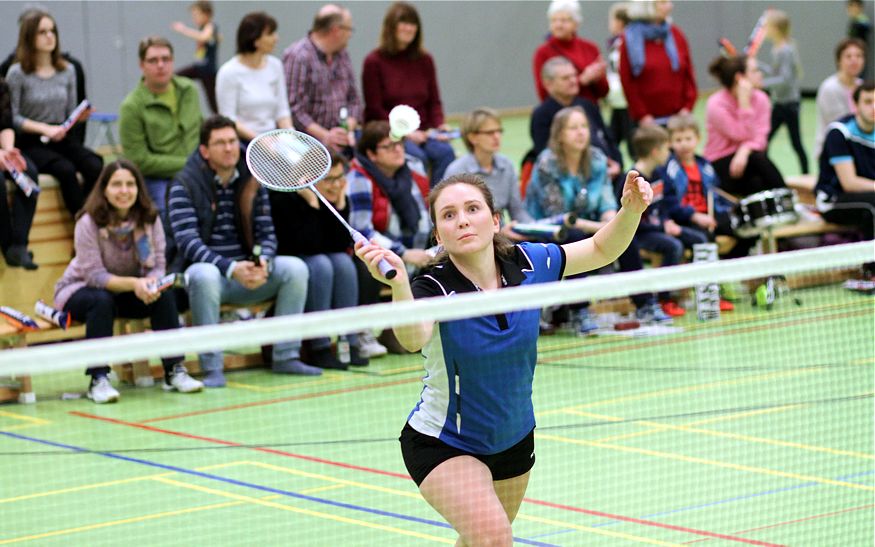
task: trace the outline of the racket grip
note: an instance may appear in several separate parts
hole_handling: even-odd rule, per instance
[[[379,271],[383,274],[386,279],[391,280],[397,275],[397,271],[395,269],[389,262],[382,258],[378,264]],[[350,232],[353,240],[357,243],[360,241],[367,244],[368,240],[361,233],[356,230],[351,230]]]

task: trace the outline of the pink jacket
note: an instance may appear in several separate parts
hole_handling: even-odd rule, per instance
[[[704,157],[712,162],[734,154],[744,143],[753,150],[765,151],[771,124],[771,104],[767,94],[760,90],[754,90],[751,99],[751,107],[747,109],[740,109],[737,101],[730,91],[724,88],[716,92],[708,99],[706,109],[706,122],[707,140],[704,150]]]

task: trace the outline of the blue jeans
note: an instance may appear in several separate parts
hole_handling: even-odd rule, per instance
[[[253,290],[247,289],[235,280],[230,280],[223,276],[215,265],[207,263],[195,263],[185,271],[189,278],[188,293],[193,322],[195,326],[218,324],[221,305],[225,303],[244,305],[261,302],[276,297],[275,315],[279,316],[300,313],[304,310],[309,274],[306,266],[300,258],[289,256],[276,256],[273,262],[273,269],[266,283]],[[274,344],[273,351],[273,363],[280,363],[299,358],[300,340],[293,340]],[[222,351],[199,353],[201,367],[204,371],[223,370],[223,358]]]
[[[430,187],[433,187],[442,180],[444,174],[447,168],[455,158],[455,153],[450,143],[429,138],[422,145],[418,145],[409,140],[405,140],[405,152],[421,160],[426,168],[431,167]]]
[[[144,177],[145,184],[150,197],[159,213],[163,216],[166,206],[166,196],[167,188],[170,182],[170,179],[160,179]]]
[[[344,253],[331,253],[301,257],[308,267],[309,276],[305,312],[330,310],[356,306],[358,301],[358,284],[356,270],[352,257]],[[310,347],[315,350],[324,349],[330,347],[330,340],[327,336],[311,340]],[[351,346],[359,346],[357,335],[350,334],[346,336]]]

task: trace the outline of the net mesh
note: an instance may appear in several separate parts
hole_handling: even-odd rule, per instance
[[[874,485],[873,414],[875,302],[868,285],[853,282],[874,253],[870,242],[721,262],[697,264],[420,301],[267,319],[226,322],[219,326],[0,351],[0,376],[31,376],[39,403],[0,409],[0,505],[3,509],[0,542],[57,541],[79,544],[113,543],[121,535],[150,544],[204,542],[356,545],[453,543],[458,536],[411,482],[399,450],[398,433],[421,398],[424,360],[421,354],[393,354],[371,359],[370,365],[311,377],[278,375],[259,367],[227,372],[228,388],[189,395],[135,387],[118,379],[121,401],[102,407],[76,396],[86,387],[82,371],[87,364],[151,359],[184,351],[194,362],[196,350],[224,348],[228,357],[256,353],[259,346],[296,336],[309,338],[367,331],[378,333],[389,326],[432,319],[447,322],[532,309],[545,309],[532,391],[536,461],[511,532],[516,542],[531,545],[605,545],[721,542],[754,545],[863,545],[872,542]],[[628,296],[643,293],[667,293],[688,311],[668,324],[643,321]],[[698,320],[696,288],[716,284],[735,308],[709,320]],[[450,507],[463,506],[473,478],[458,476],[445,495]],[[590,336],[579,336],[580,302],[590,300],[589,315],[599,326]],[[472,331],[469,350],[483,354],[482,365],[500,370],[504,363],[493,362]]]
[[[329,153],[319,141],[309,135],[292,130],[276,130],[258,136],[249,144],[246,154],[247,165],[255,178],[266,187],[280,191],[293,191],[305,188],[322,179],[327,173],[331,166]]]

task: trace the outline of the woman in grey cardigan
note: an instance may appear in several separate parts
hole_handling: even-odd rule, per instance
[[[110,337],[113,333],[113,323],[116,316],[139,318],[150,317],[153,331],[180,328],[173,291],[159,291],[156,283],[165,273],[165,241],[163,228],[144,184],[143,177],[135,166],[126,160],[118,160],[104,168],[77,218],[74,234],[74,257],[55,287],[55,306],[71,314],[74,319],[86,323],[86,338]],[[164,389],[168,391],[192,392],[202,390],[202,383],[191,378],[182,364],[183,356],[161,358],[165,369]],[[86,369],[91,378],[87,396],[97,403],[115,402],[120,396],[108,381],[109,366],[97,366]]]

